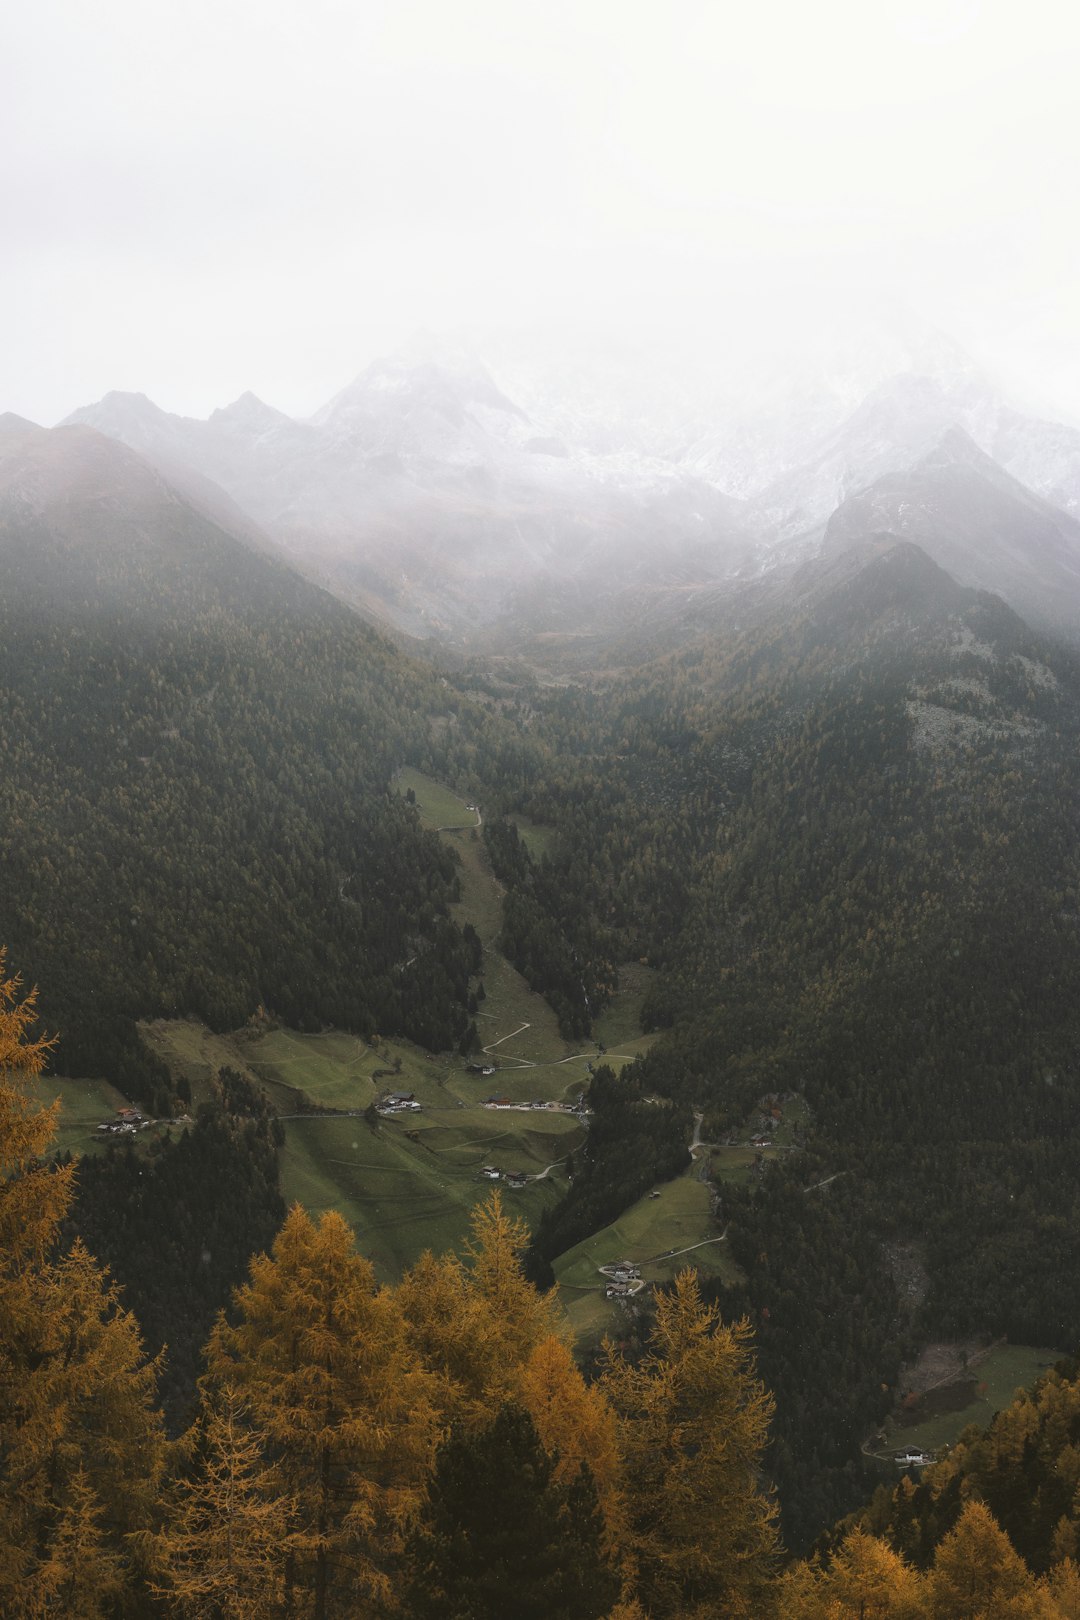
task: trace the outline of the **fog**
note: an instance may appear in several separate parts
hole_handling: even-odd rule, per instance
[[[1029,404],[1080,419],[1080,226],[1074,198],[1079,143],[1073,88],[1080,24],[1058,4],[979,4],[977,0],[727,4],[411,0],[184,0],[39,1],[5,17],[0,83],[4,408],[49,423],[112,387],[144,391],[168,409],[202,415],[248,388],[293,415],[311,412],[367,362],[423,327],[498,355],[606,355],[619,348],[629,386],[635,366],[679,361],[733,392],[761,375],[844,363],[872,331],[942,327]]]

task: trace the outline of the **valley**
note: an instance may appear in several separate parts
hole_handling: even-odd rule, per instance
[[[153,415],[137,402],[51,432],[8,421],[0,430],[0,534],[7,562],[0,677],[2,934],[62,1040],[54,1061],[64,1102],[58,1149],[86,1156],[74,1221],[123,1281],[154,1346],[170,1343],[169,1414],[189,1400],[207,1327],[290,1204],[344,1216],[386,1287],[428,1251],[458,1251],[493,1188],[528,1226],[527,1276],[557,1294],[586,1358],[605,1334],[639,1344],[665,1291],[688,1263],[726,1319],[747,1319],[777,1409],[769,1455],[791,1545],[802,1547],[865,1494],[863,1443],[890,1418],[901,1372],[928,1343],[1068,1346],[1080,1337],[1077,1108],[1080,664],[1067,634],[1080,547],[1073,516],[992,460],[981,413],[941,389],[888,384],[774,486],[708,504],[670,462],[633,518],[644,533],[681,511],[664,544],[636,552],[610,511],[645,474],[531,447],[509,394],[408,365],[371,377],[307,427],[271,418],[251,400],[214,426],[153,422],[170,441],[131,447]],[[375,629],[394,544],[386,529],[363,578],[314,545],[297,573],[283,531],[207,492],[209,446],[236,502],[272,455],[290,524],[317,520],[311,446],[332,444],[340,502],[365,532],[389,500],[417,552],[397,558],[395,631]],[[130,1101],[157,1122],[107,1150],[96,1127]],[[365,435],[384,406],[399,440],[399,464],[368,465]],[[514,546],[487,567],[508,499],[521,509],[528,578]],[[469,481],[486,492],[440,554]],[[909,1292],[887,1257],[917,1255],[921,1286]],[[593,480],[568,529],[557,514]],[[546,542],[533,523],[544,479]]]

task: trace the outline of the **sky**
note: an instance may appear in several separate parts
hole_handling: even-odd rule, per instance
[[[371,360],[416,331],[548,334],[650,341],[706,356],[793,348],[869,302],[904,307],[946,329],[1027,402],[1080,419],[1080,122],[1075,109],[1080,20],[1061,0],[738,0],[182,0],[40,0],[6,7],[0,30],[0,405],[48,425],[114,387],[145,392],[166,408],[200,416],[249,389],[291,414],[309,414]]]

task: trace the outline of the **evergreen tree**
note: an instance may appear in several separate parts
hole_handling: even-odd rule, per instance
[[[929,1581],[929,1609],[932,1620],[1053,1620],[1052,1602],[1048,1594],[1038,1586],[985,1505],[974,1500],[966,1506],[956,1526],[939,1546]]]
[[[784,1620],[926,1620],[924,1579],[882,1541],[857,1529],[848,1536],[825,1571],[805,1563],[793,1566],[780,1583],[777,1608]]]
[[[671,1292],[660,1296],[647,1355],[633,1366],[609,1344],[603,1386],[617,1414],[624,1500],[631,1546],[638,1565],[638,1592],[649,1615],[659,1616],[722,1612],[754,1614],[768,1582],[776,1546],[776,1508],[759,1475],[773,1403],[754,1374],[748,1323],[721,1324],[717,1308],[703,1305],[694,1271],[681,1272]]]
[[[237,1325],[219,1322],[207,1348],[211,1385],[232,1385],[247,1398],[254,1422],[267,1436],[268,1464],[259,1488],[288,1506],[285,1582],[286,1604],[319,1620],[372,1613],[391,1593],[390,1569],[422,1495],[435,1438],[430,1383],[406,1343],[403,1314],[392,1291],[378,1291],[370,1264],[356,1253],[353,1234],[339,1214],[327,1213],[316,1226],[299,1206],[292,1207],[271,1252],[252,1261],[250,1281],[236,1292]]]
[[[407,1607],[414,1620],[537,1620],[596,1620],[608,1613],[618,1594],[619,1582],[602,1553],[602,1520],[589,1471],[583,1465],[568,1486],[559,1485],[531,1420],[522,1407],[505,1402],[490,1425],[472,1434],[457,1429],[439,1450],[423,1521],[409,1545]]]
[[[56,1109],[40,1109],[27,1084],[42,1068],[51,1042],[28,1036],[34,1017],[34,995],[20,999],[18,980],[0,977],[0,1612],[15,1619],[51,1610],[89,1620],[129,1601],[136,1577],[135,1535],[150,1524],[164,1451],[160,1416],[153,1407],[156,1367],[145,1360],[135,1320],[120,1306],[117,1291],[79,1242],[66,1253],[57,1251],[58,1231],[71,1195],[72,1169],[50,1167],[41,1158],[51,1138]]]
[[[245,1400],[228,1383],[215,1390],[207,1389],[203,1411],[180,1448],[189,1461],[189,1471],[176,1482],[166,1529],[153,1539],[154,1590],[167,1598],[184,1620],[267,1620],[281,1612],[284,1596],[284,1545],[294,1504],[287,1497],[266,1494],[267,1469],[264,1437],[251,1425]]]

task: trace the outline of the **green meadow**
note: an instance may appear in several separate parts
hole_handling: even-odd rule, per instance
[[[281,1160],[282,1193],[318,1214],[336,1208],[356,1227],[360,1247],[372,1257],[381,1276],[391,1278],[423,1252],[461,1246],[475,1205],[499,1186],[510,1207],[531,1223],[566,1190],[566,1159],[582,1145],[585,1129],[573,1115],[545,1108],[485,1109],[483,1099],[500,1096],[518,1104],[573,1100],[588,1086],[589,1066],[603,1060],[618,1069],[655,1039],[640,1034],[640,1006],[650,981],[649,970],[635,963],[622,971],[620,993],[598,1022],[594,1040],[567,1044],[548,1005],[505,960],[496,944],[501,923],[501,899],[475,819],[462,799],[418,772],[405,770],[396,779],[399,792],[412,788],[421,816],[457,852],[461,893],[454,918],[476,928],[485,950],[480,981],[485,991],[476,1020],[484,1051],[467,1062],[456,1054],[431,1055],[407,1041],[377,1039],[374,1044],[339,1029],[308,1035],[266,1023],[219,1035],[191,1020],[154,1020],[140,1025],[142,1040],[190,1090],[192,1114],[210,1093],[213,1075],[229,1066],[263,1088],[286,1128]],[[663,1189],[661,1199],[629,1211],[605,1236],[615,1250],[640,1227],[642,1245],[657,1251],[693,1240],[708,1220],[706,1188],[688,1180]],[[39,1088],[44,1100],[61,1095],[60,1145],[76,1152],[101,1145],[95,1127],[126,1101],[105,1082],[46,1079]],[[422,1111],[367,1119],[364,1112],[388,1090],[413,1093]],[[517,1189],[481,1176],[486,1165],[539,1178]],[[527,828],[537,848],[555,829]],[[657,1278],[674,1271],[657,1262]],[[493,1068],[493,1074],[472,1072],[470,1066]]]
[[[61,1104],[56,1135],[56,1150],[62,1153],[70,1152],[75,1155],[104,1147],[108,1139],[96,1129],[100,1123],[114,1118],[118,1109],[127,1105],[127,1099],[107,1081],[46,1076],[36,1081],[34,1089],[38,1100],[47,1107],[59,1098]]]
[[[666,1283],[688,1266],[729,1283],[741,1278],[712,1215],[709,1188],[699,1177],[700,1160],[680,1177],[653,1189],[614,1221],[555,1260],[554,1268],[564,1309],[579,1338],[596,1338],[607,1332],[617,1336],[625,1310],[618,1302],[604,1300],[604,1279],[598,1267],[623,1259],[637,1264],[646,1283]]]
[[[1017,1391],[1029,1387],[1061,1358],[1062,1353],[1048,1348],[1006,1344],[993,1347],[983,1359],[973,1360],[970,1368],[971,1380],[966,1386],[957,1385],[958,1403],[953,1410],[942,1412],[914,1425],[905,1425],[891,1418],[886,1425],[886,1443],[882,1450],[890,1452],[909,1446],[933,1453],[955,1443],[965,1428],[974,1423],[985,1428],[996,1413],[1009,1405]],[[971,1395],[966,1402],[962,1401],[963,1392]]]

